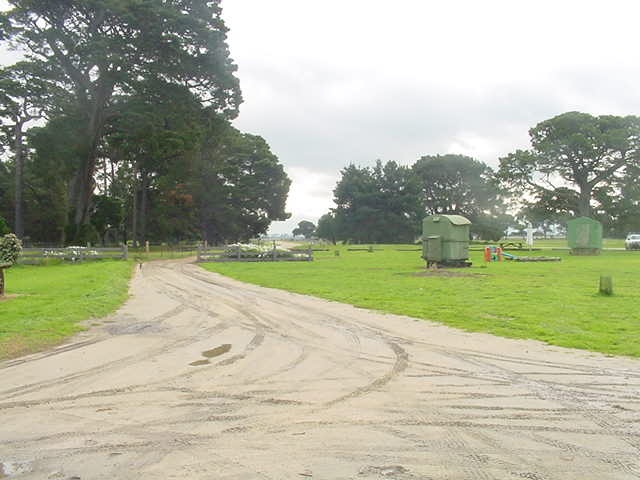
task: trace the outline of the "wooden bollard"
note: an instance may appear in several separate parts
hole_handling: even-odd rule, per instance
[[[5,293],[5,277],[4,270],[11,267],[11,263],[0,263],[0,297],[3,297]]]
[[[607,275],[601,275],[600,278],[599,287],[599,291],[601,294],[608,295],[612,295],[613,293],[613,284],[612,277]]]
[[[0,265],[0,297],[3,297],[5,292],[5,288],[4,271],[4,267]]]

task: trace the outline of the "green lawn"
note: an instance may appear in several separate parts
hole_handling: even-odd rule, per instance
[[[397,251],[398,248],[417,248],[413,246],[384,246],[384,250],[371,253],[365,251],[351,252],[344,247],[332,247],[330,252],[316,252],[314,262],[250,263],[206,263],[203,267],[243,281],[317,296],[362,307],[427,319],[467,330],[487,332],[506,337],[538,339],[552,344],[622,355],[640,356],[640,252],[610,251],[596,257],[574,257],[565,252],[545,250],[533,255],[561,256],[563,261],[552,263],[483,263],[480,252],[472,252],[473,268],[427,273],[418,251]],[[614,280],[614,295],[608,298],[597,293],[600,274],[611,274]],[[340,250],[340,256],[333,255],[336,248]]]
[[[64,264],[41,266],[15,266],[5,271],[7,300],[0,300],[0,360],[39,350],[61,342],[64,338],[82,329],[78,322],[93,317],[101,317],[112,312],[123,303],[127,297],[128,285],[132,270],[132,262],[116,261],[98,261],[79,264]]]

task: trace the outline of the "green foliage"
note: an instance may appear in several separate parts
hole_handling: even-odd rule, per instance
[[[4,218],[0,216],[0,235],[4,235],[10,232],[10,231],[9,227]]]
[[[12,265],[16,263],[19,256],[22,250],[22,244],[20,240],[16,235],[10,233],[0,237],[0,264],[7,264]]]
[[[101,240],[103,241],[108,231],[113,229],[119,231],[124,220],[124,208],[121,201],[116,198],[103,195],[98,195],[94,197],[94,210],[91,219],[91,223]]]
[[[100,237],[93,224],[83,224],[78,228],[71,224],[67,226],[66,237],[72,239],[74,244],[77,246],[83,246],[88,244],[97,245],[100,241]]]
[[[389,246],[380,251],[378,245],[373,253],[347,251],[347,247],[339,247],[340,257],[332,252],[316,252],[313,262],[261,264],[236,263],[232,264],[210,263],[201,266],[243,281],[315,296],[367,308],[434,321],[471,331],[482,331],[505,337],[538,339],[555,345],[625,355],[640,356],[640,326],[637,309],[640,296],[637,286],[637,273],[640,268],[640,256],[633,252],[604,252],[598,257],[577,257],[554,251],[553,256],[562,255],[562,261],[551,263],[484,263],[480,251],[471,251],[472,267],[464,270],[426,271],[419,252],[412,245],[400,252],[397,246]],[[604,272],[616,279],[615,295],[605,298],[598,293],[599,277]],[[557,242],[546,241],[539,245],[559,246]],[[550,255],[543,251],[526,255]],[[620,247],[620,242],[606,244]]]
[[[471,228],[472,235],[477,235],[479,239],[497,242],[504,237],[507,227],[513,224],[513,219],[510,215],[504,214],[493,215],[485,214],[480,214],[475,216]]]
[[[254,238],[266,232],[271,221],[286,220],[290,215],[285,210],[286,199],[291,181],[263,138],[254,135],[244,134],[227,124],[213,119],[204,138],[198,169],[190,181],[193,186],[194,203],[202,230],[203,237],[211,244],[244,241]]]
[[[412,241],[417,234],[420,217],[418,197],[418,186],[409,168],[393,162],[382,163],[378,160],[374,168],[360,168],[352,164],[340,172],[342,176],[334,190],[334,201],[337,206],[334,211],[335,227],[338,239],[351,241],[359,243],[366,242],[382,243]]]
[[[334,191],[336,207],[332,213],[322,217],[318,224],[317,235],[334,243],[338,240],[357,242],[375,242],[379,243],[410,242],[420,235],[421,221],[426,215],[439,214],[456,214],[468,217],[474,224],[472,233],[486,237],[493,237],[503,231],[508,217],[499,207],[501,198],[490,168],[481,162],[461,155],[424,156],[411,167],[398,166],[394,161],[383,164],[379,160],[374,168],[359,168],[353,165],[342,170],[342,176]]]
[[[72,143],[80,153],[78,167],[74,172],[68,203],[72,212],[71,221],[76,227],[75,234],[79,235],[90,214],[91,198],[95,189],[94,180],[105,132],[106,121],[114,115],[116,93],[128,95],[141,89],[141,79],[152,83],[160,80],[165,84],[188,89],[202,106],[227,119],[236,117],[241,98],[238,79],[234,75],[236,68],[230,58],[226,40],[226,28],[222,20],[219,0],[192,0],[181,2],[169,2],[126,0],[108,0],[97,2],[65,2],[10,0],[11,9],[0,13],[3,39],[29,53],[29,59],[45,66],[54,85],[68,94],[69,99],[59,106],[66,112],[73,105],[82,120],[81,134]]]
[[[318,238],[325,240],[331,241],[335,245],[337,242],[338,234],[338,230],[335,217],[330,213],[324,215],[319,219],[317,228],[315,233]]]
[[[316,227],[313,223],[309,221],[304,220],[300,222],[299,221],[298,226],[291,232],[295,236],[303,236],[307,239],[311,238],[315,233]]]
[[[289,218],[284,209],[290,181],[263,138],[242,133],[230,126],[242,100],[236,72],[226,42],[226,31],[218,0],[191,0],[180,2],[109,0],[98,2],[35,2],[24,0],[9,0],[10,9],[0,12],[1,39],[28,52],[28,61],[0,70],[0,114],[7,144],[11,139],[9,128],[15,112],[44,115],[47,122],[28,131],[24,161],[25,234],[34,242],[83,244],[101,239],[124,241],[134,235],[139,242],[206,238],[212,243],[250,238],[266,231],[271,221]],[[0,214],[13,220],[14,199],[18,160],[13,158],[7,163],[0,162]]]
[[[529,151],[519,150],[500,159],[499,177],[503,185],[518,195],[528,193],[537,197],[543,209],[548,208],[548,200],[556,194],[557,200],[553,206],[554,211],[572,211],[577,203],[577,215],[590,217],[592,205],[598,208],[598,191],[616,184],[619,176],[629,169],[638,168],[640,160],[640,118],[635,116],[620,117],[608,115],[596,117],[581,112],[568,112],[537,124],[529,133],[532,147]]]
[[[7,293],[16,297],[0,303],[0,359],[16,356],[39,350],[58,343],[83,328],[77,323],[92,317],[99,318],[112,312],[127,299],[128,284],[132,270],[132,263],[121,261],[101,261],[79,264],[65,264],[46,266],[24,266],[20,265],[4,271],[7,278]]]
[[[413,165],[412,170],[420,185],[422,209],[427,215],[444,214],[455,214],[474,219],[485,212],[494,208],[498,199],[498,191],[493,179],[494,173],[491,168],[481,162],[467,156],[448,154],[449,155],[423,156]]]

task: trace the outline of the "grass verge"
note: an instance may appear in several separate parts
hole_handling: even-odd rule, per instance
[[[562,256],[562,261],[553,263],[484,263],[480,252],[472,252],[471,259],[475,265],[468,269],[427,271],[415,246],[395,246],[385,246],[382,251],[347,251],[345,247],[337,247],[328,252],[316,252],[314,262],[249,263],[205,263],[203,268],[240,280],[264,286],[278,288],[381,311],[428,319],[465,330],[486,332],[506,337],[536,339],[556,345],[622,355],[640,356],[640,294],[638,287],[640,276],[640,252],[610,251],[596,257],[571,256],[567,252],[533,251],[532,255]],[[612,275],[614,280],[614,295],[607,297],[597,293],[600,274]],[[340,250],[340,256],[334,256],[334,250]]]
[[[65,338],[83,329],[77,322],[93,317],[99,318],[116,310],[127,298],[128,285],[132,271],[132,262],[114,261],[97,261],[80,264],[62,264],[42,266],[15,266],[5,271],[6,278],[7,298],[0,301],[0,360],[14,357],[40,350],[59,343]]]

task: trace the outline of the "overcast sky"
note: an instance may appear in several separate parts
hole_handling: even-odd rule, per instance
[[[352,163],[362,166],[373,165],[377,158],[410,165],[425,154],[463,153],[496,167],[498,158],[518,148],[528,148],[528,129],[541,121],[566,111],[577,110],[595,114],[640,114],[640,88],[639,35],[640,1],[519,1],[333,0],[223,0],[223,16],[228,26],[231,54],[238,66],[244,102],[235,125],[242,130],[265,137],[293,181],[287,207],[293,219],[272,224],[273,233],[289,233],[302,218],[315,221],[333,206],[332,194],[340,169]]]

